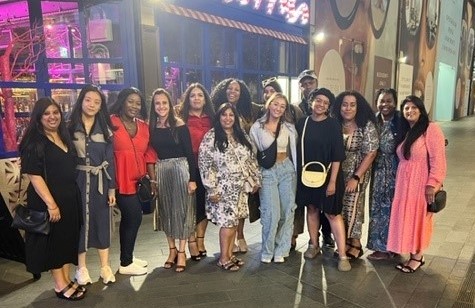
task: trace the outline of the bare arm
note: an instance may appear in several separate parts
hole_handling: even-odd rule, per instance
[[[60,213],[59,209],[44,180],[42,176],[36,175],[27,174],[28,177],[36,192],[39,196],[45,203],[47,207],[50,217],[50,222],[55,222],[59,221],[60,217]]]

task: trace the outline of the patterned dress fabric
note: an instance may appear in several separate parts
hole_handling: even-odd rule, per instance
[[[345,183],[350,179],[361,163],[367,153],[377,150],[379,144],[378,133],[373,122],[368,121],[364,128],[359,127],[354,131],[352,135],[343,135],[345,148],[346,159],[342,162],[342,167]],[[371,168],[368,168],[364,175],[360,177],[360,183],[356,192],[348,193],[345,192],[343,199],[343,209],[342,213],[344,220],[348,238],[360,239],[362,232],[362,226],[364,222],[364,213],[365,191],[370,179]]]
[[[396,138],[392,128],[393,122],[389,121],[383,122],[382,120],[377,123],[380,139],[378,154],[373,164],[373,173],[371,181],[369,207],[370,205],[369,213],[370,219],[369,223],[367,248],[376,251],[386,251],[391,206],[394,194],[396,173],[398,161],[396,153]]]
[[[402,143],[397,149],[399,161],[396,178],[396,187],[391,212],[387,246],[387,250],[400,254],[405,253],[415,254],[425,250],[429,246],[433,230],[433,213],[427,212],[427,201],[425,195],[425,190],[427,185],[435,187],[436,192],[440,188],[446,175],[445,139],[442,131],[436,123],[430,123],[425,134],[418,138],[412,145],[410,158],[406,160],[403,155]]]
[[[248,174],[252,175],[253,179],[260,185],[260,177],[257,162],[251,151],[245,146],[236,142],[231,142],[224,152],[220,152],[218,148],[214,146],[215,138],[215,132],[212,128],[204,137],[200,146],[198,162],[203,184],[206,189],[206,213],[209,220],[220,227],[228,228],[237,227],[239,218],[245,218],[249,216],[248,201],[248,194],[244,190],[244,184]],[[221,196],[220,202],[214,203],[209,200],[209,196],[217,194]]]

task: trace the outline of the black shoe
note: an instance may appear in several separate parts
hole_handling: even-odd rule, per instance
[[[330,236],[332,235],[327,235],[329,236],[324,236],[323,239],[323,247],[330,248],[335,248],[335,243],[332,237]]]

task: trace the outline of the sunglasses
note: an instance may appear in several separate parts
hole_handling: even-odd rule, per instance
[[[273,77],[266,79],[262,81],[262,87],[264,88],[268,85],[273,82],[276,82],[277,81],[277,77]]]

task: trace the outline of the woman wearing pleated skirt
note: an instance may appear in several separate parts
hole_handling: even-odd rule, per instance
[[[169,93],[163,89],[156,89],[152,96],[152,103],[150,115],[150,141],[158,156],[159,160],[157,164],[158,199],[160,215],[160,229],[165,232],[170,250],[168,258],[164,265],[167,270],[175,267],[175,272],[183,272],[186,267],[186,257],[185,250],[186,240],[193,234],[195,225],[195,206],[194,202],[196,186],[195,177],[196,164],[192,149],[190,134],[184,121],[174,116]],[[178,249],[176,242],[178,238]]]

